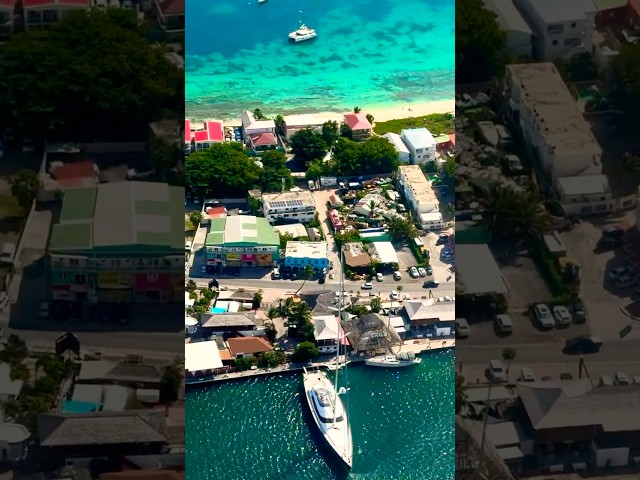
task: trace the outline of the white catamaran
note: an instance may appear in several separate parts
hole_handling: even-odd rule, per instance
[[[296,43],[307,40],[317,37],[317,33],[314,29],[309,27],[302,22],[302,12],[300,12],[300,18],[298,22],[298,28],[290,33],[289,32],[288,38]]]
[[[340,397],[347,394],[347,390],[343,387],[338,388],[338,375],[341,367],[336,367],[334,384],[325,372],[318,369],[311,371],[304,369],[303,378],[305,396],[316,425],[326,442],[337,455],[347,468],[352,469],[353,447],[351,431],[347,411]],[[340,362],[340,346],[344,336],[339,333],[338,344],[338,353],[336,357],[336,362]],[[340,289],[344,291],[343,279],[341,275]],[[338,314],[340,315],[342,303],[341,297]]]

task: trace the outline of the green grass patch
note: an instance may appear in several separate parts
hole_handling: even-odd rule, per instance
[[[451,134],[455,132],[455,120],[453,115],[449,113],[443,114],[432,114],[419,117],[391,120],[383,122],[375,122],[374,131],[377,135],[382,135],[389,132],[399,134],[402,129],[426,127],[434,136],[447,134]]]

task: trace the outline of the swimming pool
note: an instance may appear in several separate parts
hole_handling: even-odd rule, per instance
[[[210,313],[215,314],[227,313],[227,308],[213,307],[210,309]]]

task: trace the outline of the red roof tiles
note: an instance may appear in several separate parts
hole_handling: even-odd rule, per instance
[[[251,141],[254,146],[266,146],[277,145],[277,140],[274,134],[270,133],[263,133],[259,134],[251,135]]]
[[[192,138],[193,138],[193,134],[191,131],[191,124],[190,120],[185,120],[185,125],[184,129],[185,141],[186,143],[190,143]]]
[[[177,16],[185,14],[185,0],[166,0],[162,1],[158,1],[158,5],[163,15],[168,16]]]
[[[348,114],[344,114],[344,118],[345,122],[351,130],[371,130],[372,126],[364,114],[360,113],[350,113]]]
[[[210,141],[222,142],[224,139],[222,123],[214,121],[209,121],[211,122],[206,122],[205,127],[208,133],[208,137]]]
[[[262,353],[273,350],[273,348],[266,339],[258,337],[239,337],[235,338],[229,338],[227,341],[230,353],[235,356],[238,354],[251,354]]]

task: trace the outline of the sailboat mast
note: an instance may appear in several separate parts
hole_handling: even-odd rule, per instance
[[[340,294],[338,304],[338,332],[337,344],[336,365],[334,381],[334,389],[335,395],[333,404],[334,406],[334,414],[333,423],[335,424],[337,417],[337,410],[336,408],[338,400],[338,383],[339,361],[340,355],[341,333],[341,314],[343,302],[344,286],[344,279],[342,271],[343,252],[341,246],[340,253],[340,270],[339,293]]]

